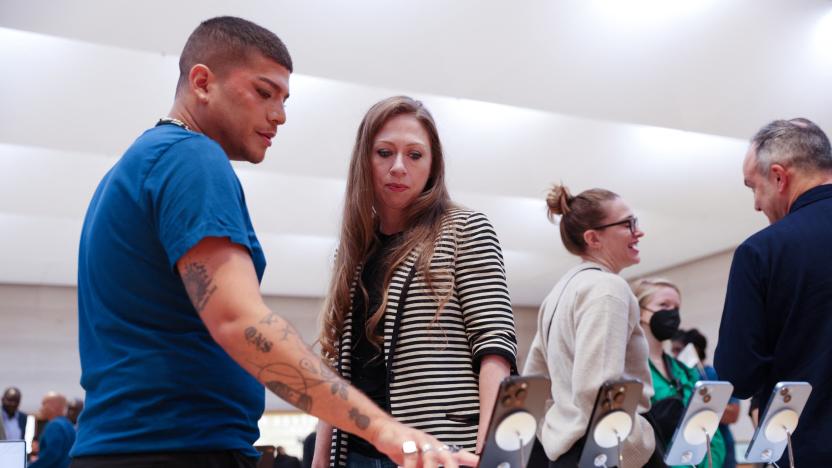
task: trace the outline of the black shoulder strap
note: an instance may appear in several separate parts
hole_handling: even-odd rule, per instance
[[[391,339],[390,348],[386,362],[388,386],[391,380],[392,370],[392,362],[394,357],[396,344],[398,340],[399,330],[409,289],[417,269],[418,257],[417,260],[411,267],[404,283],[400,294]]]
[[[662,357],[665,368],[667,375],[672,387],[678,396],[683,396],[683,394],[681,386],[681,382],[676,377],[672,370],[673,368],[672,362],[674,359],[666,353],[662,352]]]

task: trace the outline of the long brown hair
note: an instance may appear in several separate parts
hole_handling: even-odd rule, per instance
[[[430,173],[423,192],[406,208],[404,217],[406,228],[401,239],[382,263],[385,267],[383,290],[388,288],[394,269],[406,260],[411,251],[418,248],[421,252],[416,267],[436,295],[433,284],[439,282],[429,274],[430,261],[434,250],[434,242],[440,233],[443,216],[453,206],[444,181],[444,160],[441,143],[433,117],[421,102],[406,96],[396,96],[382,100],[371,107],[359,126],[349,168],[339,244],[333,273],[323,311],[323,325],[320,338],[322,356],[334,360],[338,354],[336,347],[343,329],[346,316],[352,306],[351,291],[354,281],[356,288],[355,294],[362,294],[368,304],[366,289],[358,272],[366,259],[378,245],[377,230],[380,222],[374,208],[374,195],[371,159],[375,136],[389,120],[400,115],[411,115],[418,120],[429,136],[432,159]],[[368,311],[369,319],[366,325],[366,335],[371,343],[379,349],[383,338],[376,333],[376,327],[382,318],[388,299],[385,294],[378,310]]]

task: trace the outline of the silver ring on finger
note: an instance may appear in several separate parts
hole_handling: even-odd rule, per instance
[[[422,453],[427,453],[435,450],[435,449],[430,443],[426,443],[422,445],[421,450]]]
[[[418,450],[416,442],[412,440],[407,440],[402,443],[402,450],[403,454],[408,455],[415,454]]]

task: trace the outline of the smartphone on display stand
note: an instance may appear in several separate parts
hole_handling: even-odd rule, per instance
[[[681,420],[677,426],[664,457],[664,462],[669,465],[697,465],[708,455],[709,443],[718,429],[719,423],[733,391],[733,385],[727,382],[719,381],[698,381],[695,385]]]
[[[635,422],[635,413],[642,394],[643,386],[642,382],[632,379],[622,379],[622,380],[606,382],[599,391],[594,405],[585,437],[585,442],[578,465],[581,468],[593,468],[603,466],[619,466],[621,442],[628,437]]]
[[[779,382],[774,388],[766,406],[761,423],[757,426],[745,456],[746,460],[757,463],[777,462],[789,444],[790,436],[796,428],[798,420],[809,398],[812,388],[808,382]],[[789,458],[793,458],[791,452]]]
[[[524,468],[528,462],[540,422],[544,416],[550,399],[550,380],[542,376],[509,376],[501,382],[480,458],[478,468]]]

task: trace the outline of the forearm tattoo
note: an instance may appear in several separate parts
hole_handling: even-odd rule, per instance
[[[217,290],[217,286],[213,284],[212,279],[209,275],[206,267],[202,263],[195,262],[185,265],[184,271],[182,275],[182,280],[188,295],[197,312],[200,313],[205,307],[212,294]]]
[[[268,353],[272,348],[272,342],[265,337],[255,327],[251,326],[246,328],[244,332],[246,341],[255,346],[257,350],[264,353]]]
[[[280,341],[286,341],[291,336],[300,337],[292,325],[278,314],[270,311],[267,315],[260,320],[259,324],[278,326],[281,333]]]
[[[262,366],[252,362],[258,369],[257,377],[270,390],[285,401],[306,412],[310,412],[313,406],[314,400],[310,392],[312,388],[322,385],[328,385],[331,393],[346,401],[348,397],[347,386],[346,382],[329,369],[323,362],[303,357],[296,366],[285,363],[273,363]],[[366,418],[366,423],[369,424],[369,418],[358,413],[354,419],[357,425]]]
[[[370,418],[365,415],[360,413],[357,408],[352,408],[349,413],[350,419],[354,421],[357,427],[363,430],[369,428]]]

